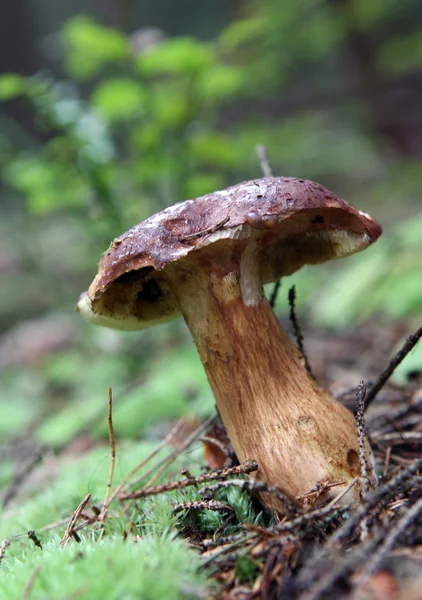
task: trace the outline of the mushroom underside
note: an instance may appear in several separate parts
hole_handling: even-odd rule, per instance
[[[189,264],[192,254],[208,254],[207,248],[212,245],[212,251],[215,255],[231,253],[236,254],[244,251],[245,245],[252,247],[258,261],[261,282],[265,284],[295,272],[307,264],[316,264],[343,257],[364,249],[371,242],[366,234],[340,230],[320,230],[297,234],[278,239],[279,234],[273,230],[262,233],[249,226],[240,228],[226,229],[213,233],[198,241],[196,246],[192,246],[185,259],[177,259]],[[106,284],[103,288],[95,289],[86,296],[79,309],[86,314],[91,321],[97,324],[124,330],[139,330],[173,318],[180,314],[178,302],[169,284],[167,274],[172,262],[157,270],[150,266],[143,266],[145,261],[142,257],[141,265],[136,269],[136,257],[130,261],[131,269]]]

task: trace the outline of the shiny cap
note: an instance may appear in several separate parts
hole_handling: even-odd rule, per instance
[[[259,259],[262,283],[267,283],[294,272],[306,264],[315,264],[346,256],[364,249],[376,240],[382,232],[380,225],[369,215],[354,208],[345,201],[317,183],[307,180],[285,177],[270,177],[244,182],[224,190],[177,204],[149,218],[115,239],[100,261],[98,274],[87,292],[81,296],[77,309],[93,322],[118,329],[141,329],[158,322],[172,318],[180,313],[178,303],[166,279],[166,267],[188,259],[193,252],[197,257],[202,249],[214,247],[217,254],[229,244],[240,253],[253,239]]]

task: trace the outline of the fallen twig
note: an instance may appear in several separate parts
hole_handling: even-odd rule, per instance
[[[34,544],[36,546],[42,550],[42,545],[40,541],[36,535],[34,530],[29,530],[27,536],[28,534],[28,537]]]
[[[269,303],[272,308],[274,308],[278,294],[279,290],[281,286],[281,280],[278,280],[274,285],[269,299]]]
[[[350,505],[338,506],[334,505],[330,504],[322,508],[315,509],[284,523],[278,524],[273,527],[273,531],[279,533],[292,531],[296,528],[301,526],[314,520],[322,519],[327,516],[340,515],[347,512],[350,508]]]
[[[370,483],[367,472],[365,440],[365,422],[364,415],[366,391],[366,387],[363,381],[361,381],[356,390],[356,402],[355,417],[357,430],[358,446],[360,466],[361,476],[361,495],[362,499],[366,499],[370,487]]]
[[[288,294],[288,298],[290,309],[289,317],[294,329],[294,332],[298,348],[302,355],[304,362],[305,367],[309,374],[313,377],[312,371],[304,348],[304,339],[296,313],[295,305],[296,295],[296,289],[294,284],[289,290]]]
[[[395,432],[387,433],[374,437],[379,444],[384,443],[388,444],[388,446],[392,446],[402,444],[422,444],[422,432],[413,431],[411,432]]]
[[[22,600],[29,600],[33,587],[38,576],[42,568],[42,567],[41,563],[35,567],[26,585],[23,593]]]
[[[229,536],[225,536],[215,539],[204,539],[201,543],[202,548],[206,550],[215,548],[219,546],[223,546],[237,541],[240,539],[245,537],[245,535],[242,531],[242,533],[234,535]]]
[[[60,543],[61,547],[64,547],[71,536],[74,536],[74,529],[75,525],[87,503],[88,503],[91,497],[89,492],[83,499],[80,503],[77,508],[72,515],[63,537]]]
[[[313,585],[309,585],[307,591],[299,596],[299,600],[317,600],[321,598],[329,598],[328,593],[334,584],[349,571],[366,559],[371,554],[378,543],[383,534],[381,531],[377,536],[372,539],[367,540],[366,544],[362,544],[353,552],[349,553],[346,558],[341,557],[340,561],[334,565],[332,570],[325,574]]]
[[[256,147],[256,151],[262,172],[264,177],[272,177],[273,175],[271,167],[269,161],[267,150],[265,144],[258,144]],[[281,281],[279,279],[274,285],[269,299],[269,303],[272,308],[274,308],[278,293],[281,285]]]
[[[230,551],[239,546],[245,547],[246,543],[256,540],[258,538],[258,534],[254,532],[242,536],[235,540],[223,546],[218,546],[216,549],[212,549],[206,552],[206,557],[200,566],[200,570],[201,569],[209,565],[213,561],[220,556]]]
[[[5,538],[0,545],[0,565],[5,556],[7,550],[10,545],[10,540],[9,538]]]
[[[142,461],[128,473],[118,486],[114,490],[105,506],[107,508],[130,481],[134,476],[137,473],[161,451],[181,429],[184,423],[184,419],[180,419],[165,438],[161,441],[149,455],[147,458]],[[168,457],[162,460],[166,461]]]
[[[402,347],[391,360],[385,369],[382,371],[374,385],[372,385],[367,394],[365,406],[365,409],[367,409],[398,366],[414,347],[415,347],[422,335],[422,325],[416,332],[408,337]]]
[[[119,496],[120,501],[121,500],[135,499],[167,492],[177,489],[181,489],[190,486],[199,484],[204,482],[227,477],[238,474],[247,474],[257,470],[259,465],[254,461],[247,461],[244,463],[233,467],[220,469],[194,477],[188,477],[182,480],[167,483],[152,487],[146,487],[140,490]]]
[[[209,495],[213,495],[219,490],[227,487],[236,486],[243,490],[246,490],[258,493],[267,493],[278,499],[289,514],[297,513],[297,508],[293,506],[290,500],[277,488],[269,486],[265,481],[259,481],[252,479],[245,480],[235,479],[231,479],[226,481],[220,481],[212,485],[203,486],[199,492],[200,494]]]
[[[345,481],[333,482],[330,483],[326,481],[324,482],[318,482],[312,489],[305,493],[295,497],[296,500],[302,500],[312,498],[314,504],[316,503],[322,494],[328,490],[341,485],[345,485]]]
[[[114,473],[116,453],[116,446],[115,439],[112,416],[113,400],[112,389],[113,388],[109,387],[108,392],[108,424],[110,447],[110,467],[109,476],[106,489],[106,492],[103,504],[103,508],[98,518],[99,522],[104,522],[105,518],[106,518],[113,479]]]
[[[370,577],[378,568],[385,557],[390,551],[392,549],[398,538],[419,515],[422,511],[422,498],[421,498],[410,507],[394,524],[388,533],[386,534],[382,543],[366,564],[363,571],[360,576],[357,586],[358,589],[362,589],[368,581]]]
[[[399,490],[403,492],[411,486],[413,477],[422,467],[422,459],[418,459],[406,468],[401,470],[392,478],[369,493],[366,500],[351,514],[347,521],[332,534],[323,546],[314,551],[310,558],[304,566],[299,577],[299,583],[305,588],[309,588],[314,580],[319,575],[321,562],[329,553],[338,550],[338,546],[345,540],[350,539],[353,532],[360,524],[362,520],[368,516],[371,511],[380,506],[386,506],[393,495]]]
[[[271,177],[273,176],[271,167],[270,167],[268,155],[266,147],[264,144],[258,144],[256,147],[257,154],[264,177]]]
[[[181,446],[173,450],[168,457],[162,459],[158,464],[154,465],[147,471],[131,482],[132,487],[148,477],[151,478],[146,482],[146,486],[151,486],[175,459],[183,452],[190,447],[193,442],[197,440],[204,430],[205,430],[217,419],[216,415],[213,415],[200,424],[186,439]]]
[[[173,504],[172,508],[174,512],[178,512],[186,510],[190,511],[191,510],[204,510],[227,511],[233,511],[233,507],[218,501],[214,500],[199,500],[195,501]]]

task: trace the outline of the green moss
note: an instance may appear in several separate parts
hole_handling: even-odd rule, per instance
[[[0,597],[4,600],[15,600],[22,597],[26,584],[36,568],[40,568],[31,593],[31,600],[41,600],[65,598],[77,598],[81,600],[133,600],[141,598],[145,600],[156,600],[160,598],[169,600],[202,598],[205,594],[206,588],[205,577],[198,574],[199,559],[182,541],[168,535],[156,536],[148,535],[136,541],[116,536],[92,542],[89,535],[83,538],[80,544],[72,544],[60,550],[60,538],[56,535],[45,545],[43,550],[29,548],[18,557],[14,557],[14,544],[9,548],[8,553],[2,564],[2,576],[0,580]]]

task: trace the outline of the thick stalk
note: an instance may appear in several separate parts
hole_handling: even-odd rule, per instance
[[[349,482],[359,474],[359,464],[355,422],[351,413],[317,385],[304,368],[303,359],[296,347],[281,327],[264,295],[254,292],[255,299],[249,306],[245,304],[245,285],[238,271],[210,274],[191,265],[183,274],[178,273],[176,292],[185,318],[198,349],[217,403],[217,407],[239,460],[255,459],[259,463],[260,475],[271,485],[276,486],[292,499],[307,493],[319,482]],[[348,494],[347,501],[357,497],[359,485]],[[342,487],[334,487],[330,493],[335,496]]]

